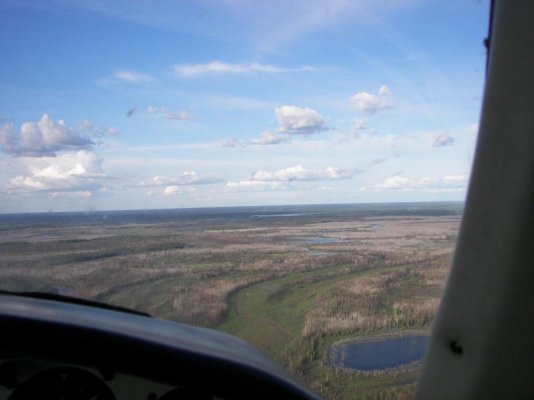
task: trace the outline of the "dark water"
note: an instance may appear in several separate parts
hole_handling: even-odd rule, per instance
[[[330,358],[330,362],[336,366],[358,370],[380,370],[392,368],[411,363],[422,359],[425,355],[429,340],[429,336],[423,335],[410,335],[400,337],[384,339],[366,342],[353,342],[343,343],[335,346],[331,349]]]

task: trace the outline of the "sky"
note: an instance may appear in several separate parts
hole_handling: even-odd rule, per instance
[[[482,43],[488,32],[489,0],[316,0],[298,1],[212,0],[200,1],[178,0],[1,0],[0,7],[0,213],[297,204],[317,204],[464,200],[476,141],[485,73],[486,51]]]

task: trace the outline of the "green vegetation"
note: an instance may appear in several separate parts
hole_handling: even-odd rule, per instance
[[[429,206],[422,207],[419,214],[412,209],[403,214],[402,207],[370,207],[366,210],[328,207],[314,209],[307,205],[306,216],[259,218],[243,215],[219,216],[214,212],[207,218],[160,218],[152,221],[145,213],[141,224],[129,213],[123,219],[47,224],[44,217],[36,224],[7,221],[0,230],[0,280],[2,289],[49,291],[111,303],[148,312],[157,317],[214,328],[243,338],[284,366],[296,378],[327,398],[382,399],[402,399],[411,397],[419,369],[418,363],[391,370],[366,372],[347,370],[330,365],[328,354],[332,345],[343,340],[364,340],[370,337],[405,334],[409,332],[429,332],[448,270],[459,223],[459,210],[451,205],[435,211]]]

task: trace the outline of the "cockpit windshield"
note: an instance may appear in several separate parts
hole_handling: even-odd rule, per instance
[[[236,1],[50,0],[3,0],[0,9],[0,291],[38,292],[99,302],[145,312],[156,317],[211,328],[239,336],[261,350],[318,393],[330,398],[404,398],[412,393],[454,249],[476,141],[484,78],[489,7],[488,1],[286,1]]]

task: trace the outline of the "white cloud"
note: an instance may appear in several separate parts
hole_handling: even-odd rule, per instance
[[[18,133],[12,124],[7,124],[0,127],[0,148],[5,153],[17,156],[31,156],[35,157],[50,156],[54,156],[59,152],[63,151],[90,150],[94,144],[92,140],[83,136],[74,129],[66,125],[63,120],[54,121],[45,113],[38,122],[24,122],[20,127]]]
[[[185,77],[191,77],[209,74],[239,74],[262,73],[281,73],[286,72],[309,71],[315,69],[307,65],[295,68],[287,68],[254,62],[246,64],[235,64],[218,61],[213,61],[203,64],[189,64],[175,65],[174,68],[175,72],[180,76]]]
[[[94,153],[85,151],[77,151],[79,152],[63,154],[56,157],[27,158],[21,159],[29,171],[29,175],[19,175],[11,179],[6,187],[6,192],[15,194],[42,191],[47,191],[51,193],[68,192],[73,192],[82,193],[101,188],[106,178],[106,175],[102,168],[102,160],[97,157]],[[55,194],[56,197],[60,195]]]
[[[391,108],[390,93],[390,89],[386,85],[382,85],[379,90],[379,95],[374,95],[365,91],[359,92],[350,97],[351,102],[357,111],[367,114],[374,114],[380,110]]]
[[[149,75],[142,73],[132,71],[122,70],[118,70],[113,74],[114,78],[127,82],[137,84],[144,83],[148,83],[153,82],[157,79]]]
[[[256,171],[249,180],[256,181],[305,181],[326,180],[349,179],[358,171],[354,170],[338,169],[340,168],[329,167],[323,170],[312,170],[304,168],[301,164],[296,166],[282,169],[275,172],[261,171]]]
[[[256,190],[274,190],[287,188],[286,184],[279,182],[271,182],[248,180],[243,180],[241,181],[231,181],[227,182],[226,187],[230,189],[235,189]]]
[[[172,185],[174,186],[168,186],[164,188],[163,193],[164,196],[168,196],[177,194],[178,190],[178,186]]]
[[[323,170],[312,170],[304,168],[301,164],[297,166],[283,169],[273,172],[263,171],[255,171],[250,178],[242,181],[231,181],[227,182],[226,187],[230,189],[259,190],[282,190],[291,188],[295,189],[290,185],[294,182],[298,182],[331,180],[349,179],[355,174],[362,171],[356,170],[348,170],[329,167]]]
[[[286,105],[275,109],[275,115],[278,121],[279,125],[277,132],[287,134],[298,134],[307,135],[321,132],[328,129],[324,118],[316,111],[307,107],[302,108],[296,106]]]
[[[192,119],[193,118],[184,111],[171,111],[165,107],[158,107],[150,106],[146,109],[148,113],[155,114],[159,115],[160,118],[172,120],[179,120],[183,121]]]
[[[187,171],[179,175],[172,177],[156,176],[146,181],[140,183],[138,186],[145,187],[172,186],[190,185],[194,185],[213,184],[223,182],[223,179],[220,177],[208,175],[200,175],[193,171]]]
[[[251,145],[274,145],[291,142],[287,137],[282,137],[276,133],[293,135],[291,134],[309,135],[325,131],[329,129],[326,125],[324,118],[316,111],[307,107],[304,108],[290,105],[285,105],[274,109],[279,126],[275,132],[265,132],[261,134],[259,138],[253,139],[247,143]],[[223,144],[224,147],[235,147],[240,146],[244,147],[246,145],[233,138]]]
[[[418,182],[413,180],[406,177],[400,176],[396,176],[388,177],[381,183],[376,184],[374,188],[381,189],[393,189],[408,188],[412,188],[418,185]]]
[[[468,181],[468,177],[464,175],[451,175],[440,177],[425,177],[416,179],[407,177],[400,175],[395,175],[384,179],[384,181],[371,186],[365,186],[360,188],[361,191],[406,191],[421,190],[438,192],[457,191],[463,191],[466,189]]]
[[[290,141],[287,137],[285,138],[270,132],[263,132],[258,139],[254,139],[249,142],[250,144],[257,145],[274,145],[283,143],[287,143]]]
[[[92,192],[90,191],[84,190],[86,191],[63,192],[54,192],[50,193],[50,197],[53,198],[65,198],[69,199],[84,198],[88,198],[92,196]]]
[[[436,147],[442,147],[446,146],[451,145],[455,142],[453,137],[449,135],[444,133],[442,133],[434,135],[433,142],[433,146]]]

